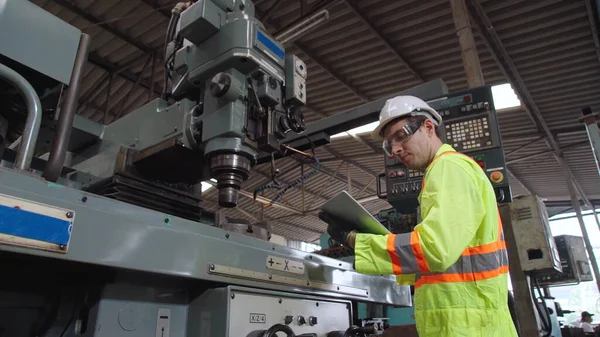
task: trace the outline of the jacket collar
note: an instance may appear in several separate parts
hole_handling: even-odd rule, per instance
[[[451,145],[444,143],[438,150],[436,153],[434,158],[435,158],[439,157],[442,153],[449,152],[456,152],[456,151]]]

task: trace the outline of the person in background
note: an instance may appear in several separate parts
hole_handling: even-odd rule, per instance
[[[593,334],[599,331],[600,331],[600,326],[593,327],[591,324],[593,320],[592,321],[592,316],[594,316],[594,314],[590,314],[589,312],[585,311],[584,310],[581,314],[581,318],[578,323],[578,327],[582,328],[585,333],[589,333]]]

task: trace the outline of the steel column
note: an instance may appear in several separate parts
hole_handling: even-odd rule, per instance
[[[600,42],[599,33],[600,27],[597,22],[600,20],[600,8],[597,6],[600,6],[600,0],[584,0],[586,7],[592,35],[594,41],[596,53],[599,61],[600,61]],[[596,6],[596,10],[593,9],[594,5],[594,1]]]
[[[80,86],[83,75],[83,70],[87,60],[87,56],[91,45],[91,37],[87,34],[81,34],[80,42],[74,63],[70,81],[70,84],[60,111],[55,135],[52,142],[48,160],[44,171],[41,176],[50,182],[56,182],[60,176],[60,174],[65,163],[65,159],[68,149],[73,123],[75,117],[79,95]]]
[[[450,0],[455,27],[461,49],[461,54],[468,83],[470,88],[476,88],[484,85],[484,80],[478,55],[476,46],[473,35],[465,0]]]
[[[592,113],[591,108],[586,108],[582,110],[583,116],[579,119],[584,122],[590,146],[591,146],[597,169],[600,175],[600,166],[599,162],[600,154],[600,129],[598,126],[597,113]]]
[[[517,253],[518,249],[514,232],[512,226],[504,226],[504,232],[509,261],[509,269],[519,326],[519,336],[527,337],[540,335],[538,327],[537,316],[535,305],[532,299],[532,293],[534,290],[530,288],[530,278],[523,272],[520,260]],[[504,223],[511,224],[508,220],[511,216],[509,207],[504,206],[500,206],[500,215]]]
[[[573,177],[568,166],[564,160],[560,162],[564,174],[566,178],[566,181],[570,196],[582,233],[589,259],[592,265],[592,268],[598,289],[600,291],[600,272],[593,248],[591,243],[589,237],[584,221],[581,210],[581,208],[574,184]]]

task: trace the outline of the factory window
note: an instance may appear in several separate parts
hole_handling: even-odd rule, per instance
[[[521,104],[512,87],[509,83],[504,84],[492,86],[492,93],[494,101],[495,106],[497,111],[517,107],[521,105]],[[378,123],[379,122],[374,122],[349,130],[349,131],[336,134],[332,135],[331,138],[338,138],[348,136],[348,133],[352,134],[361,134],[368,133],[375,129]]]
[[[561,306],[563,310],[569,310],[573,312],[569,314],[565,314],[565,317],[559,317],[560,320],[567,324],[571,323],[579,318],[582,311],[587,311],[594,314],[594,324],[597,324],[600,316],[600,294],[595,281],[590,282],[583,282],[576,285],[552,287],[550,289],[551,294]],[[550,225],[553,236],[566,235],[582,236],[581,230],[577,219],[573,214],[558,215],[550,219]],[[584,215],[584,222],[590,238],[596,258],[600,257],[600,234],[593,214],[588,212],[588,215]]]

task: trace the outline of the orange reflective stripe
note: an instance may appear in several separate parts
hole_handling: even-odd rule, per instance
[[[396,253],[395,244],[395,240],[396,234],[389,234],[387,240],[387,246],[386,248],[390,257],[392,262],[392,266],[393,274],[398,275],[402,273],[402,270],[400,260],[397,254]]]
[[[495,252],[502,249],[506,249],[506,245],[505,241],[498,241],[491,243],[465,249],[465,250],[462,254],[462,256],[466,256],[482,254],[491,253]]]
[[[435,284],[453,282],[472,282],[484,280],[493,278],[509,272],[509,266],[503,266],[495,270],[481,272],[454,274],[426,275],[422,275],[416,283],[415,288],[419,287],[426,284]]]
[[[413,251],[413,255],[414,255],[417,262],[418,267],[421,272],[430,272],[430,269],[424,255],[420,242],[417,231],[412,231],[411,236],[411,241],[410,243]]]

